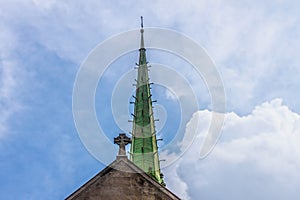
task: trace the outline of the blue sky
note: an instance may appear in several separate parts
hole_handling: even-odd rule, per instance
[[[197,126],[199,131],[193,144],[182,158],[172,165],[163,169],[168,187],[184,199],[289,199],[299,199],[298,189],[300,185],[300,125],[299,83],[300,71],[300,26],[299,3],[295,1],[191,1],[187,4],[180,1],[122,1],[48,1],[44,0],[20,1],[0,1],[0,159],[0,199],[63,199],[105,167],[89,153],[80,140],[74,124],[72,112],[72,94],[77,72],[81,64],[91,51],[97,45],[113,35],[139,27],[139,17],[143,14],[146,27],[168,28],[183,33],[204,47],[213,60],[222,78],[225,87],[227,111],[221,137],[213,152],[203,160],[198,160],[199,146],[211,120],[210,97],[203,81],[199,78],[189,77],[190,68],[186,63],[177,60],[163,52],[148,51],[149,62],[168,64],[187,76],[188,81],[197,92],[201,110],[192,112],[182,130],[183,137],[189,135]],[[133,68],[138,58],[137,51],[129,53],[113,63],[100,83],[95,97],[98,119],[111,139],[121,131],[114,121],[109,109],[112,90],[109,81],[118,80],[123,73]],[[167,139],[159,145],[165,145],[171,137],[168,133],[177,130],[180,112],[177,102],[162,87],[154,86],[153,95],[159,102],[156,114],[158,118],[168,118],[160,134]],[[161,152],[162,156],[177,157],[176,152],[172,149]],[[177,148],[183,148],[185,144],[179,143]],[[197,125],[197,118],[201,123]]]

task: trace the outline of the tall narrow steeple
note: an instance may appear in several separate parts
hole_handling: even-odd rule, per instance
[[[148,69],[146,57],[146,50],[144,46],[144,36],[143,21],[143,17],[141,17],[141,27],[140,31],[141,35],[141,39],[139,53],[138,73],[137,75],[136,92],[135,96],[133,120],[132,135],[132,141],[130,153],[130,158],[132,162],[154,178],[158,182],[163,185],[165,185],[163,181],[163,175],[161,174],[160,167],[156,135],[153,112],[152,101],[152,97],[150,89],[150,85],[148,73]]]

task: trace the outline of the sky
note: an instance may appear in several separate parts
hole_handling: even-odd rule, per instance
[[[223,83],[226,97],[226,111],[220,138],[211,153],[205,159],[200,159],[200,147],[206,135],[213,115],[210,94],[202,77],[194,77],[191,65],[185,61],[169,53],[157,50],[147,50],[148,63],[157,63],[171,68],[182,75],[195,93],[199,107],[196,111],[177,97],[189,95],[185,90],[179,90],[183,82],[171,82],[177,90],[171,91],[161,85],[154,84],[152,91],[153,98],[159,101],[153,112],[160,120],[157,124],[158,136],[165,139],[159,143],[161,157],[177,161],[164,166],[163,171],[168,188],[183,199],[253,199],[298,200],[300,183],[300,92],[300,59],[299,55],[300,47],[300,2],[291,0],[259,1],[188,1],[184,3],[178,0],[154,1],[110,1],[94,0],[82,1],[30,0],[0,0],[0,7],[0,188],[0,199],[64,199],[105,167],[85,146],[75,126],[72,108],[73,87],[80,67],[97,46],[113,36],[140,27],[140,16],[144,15],[144,26],[174,30],[187,36],[200,45],[213,61]],[[138,59],[138,45],[135,51],[130,52],[113,61],[99,82],[95,96],[95,105],[97,117],[108,139],[112,140],[120,131],[129,131],[131,127],[128,121],[132,107],[128,102],[134,90],[134,78],[128,82],[129,92],[122,98],[113,97],[116,85],[125,85],[127,81],[119,82],[126,73],[133,69]],[[123,116],[121,124],[115,121],[112,105],[125,105],[128,116]],[[162,78],[171,81],[173,77],[155,73],[163,67],[154,64],[149,75],[158,81]],[[180,135],[174,148],[167,147],[178,131]],[[195,136],[193,143],[187,147],[183,140],[191,135]],[[107,154],[104,147],[98,146],[99,154]],[[117,146],[110,154],[112,162],[117,151]],[[118,43],[106,51],[118,49]],[[145,45],[147,46],[147,32],[145,32]],[[181,155],[177,154],[179,150],[186,151]],[[186,109],[181,111],[181,103]],[[140,42],[137,37],[135,43]]]

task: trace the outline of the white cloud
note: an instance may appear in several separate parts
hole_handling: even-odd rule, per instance
[[[299,173],[300,165],[300,115],[291,111],[287,106],[283,105],[281,99],[275,99],[256,107],[248,116],[239,116],[234,113],[230,113],[226,114],[226,118],[221,139],[208,157],[202,160],[198,160],[203,135],[207,130],[211,113],[207,111],[198,111],[194,118],[198,117],[200,121],[199,126],[200,130],[194,143],[183,157],[176,163],[165,170],[168,175],[170,183],[169,185],[172,190],[186,196],[188,194],[190,199],[281,199],[295,200],[300,198],[298,190],[300,184],[300,177]],[[194,123],[189,123],[186,130],[188,131],[193,130]],[[197,122],[191,118],[191,122]]]
[[[13,57],[13,53],[12,53],[15,48],[16,44],[16,38],[14,33],[5,25],[0,23],[0,27],[2,31],[0,33],[0,40],[3,41],[0,45],[0,114],[1,112],[0,121],[0,138],[7,134],[8,128],[7,123],[12,114],[16,112],[21,109],[21,105],[19,103],[17,99],[18,90],[18,86],[20,86],[20,82],[22,78],[21,73],[21,69],[17,68],[18,63]]]
[[[0,120],[0,138],[4,136],[6,134],[7,130],[7,121],[12,114],[17,110],[19,106],[17,105],[15,101],[13,92],[16,90],[16,80],[14,79],[13,68],[13,64],[5,61],[1,61],[0,82],[0,111],[1,115]]]
[[[249,113],[253,106],[266,100],[280,96],[294,109],[300,110],[300,105],[295,99],[299,98],[298,92],[299,88],[298,79],[300,72],[298,68],[300,62],[298,54],[300,46],[299,39],[299,16],[293,11],[296,7],[292,1],[283,2],[279,1],[272,2],[272,7],[270,2],[254,2],[250,1],[242,3],[235,1],[219,1],[215,2],[205,1],[190,1],[182,5],[182,1],[155,1],[148,5],[145,1],[135,2],[128,1],[118,4],[101,1],[81,2],[43,1],[36,0],[16,3],[1,2],[5,22],[11,26],[20,26],[25,29],[30,29],[34,37],[30,39],[49,50],[55,52],[59,57],[79,64],[94,46],[113,34],[139,26],[139,15],[145,15],[145,26],[151,26],[171,28],[181,31],[194,39],[200,44],[204,46],[215,61],[224,81],[228,98],[229,109],[241,113]],[[124,12],[125,9],[134,12]],[[276,87],[270,82],[276,82]],[[277,83],[275,79],[281,79]],[[286,12],[287,7],[290,12]]]
[[[244,114],[249,113],[254,106],[266,100],[280,96],[286,100],[289,106],[298,111],[300,110],[299,103],[294,99],[299,99],[297,90],[299,90],[298,78],[300,73],[298,67],[300,63],[298,54],[300,46],[299,34],[300,30],[298,24],[300,20],[299,15],[295,13],[294,7],[297,7],[293,1],[259,2],[247,1],[242,3],[237,1],[219,1],[215,2],[201,1],[191,1],[183,6],[180,2],[172,1],[172,3],[156,2],[153,11],[154,18],[160,15],[162,10],[169,10],[161,18],[160,24],[166,24],[167,27],[174,27],[190,36],[206,48],[211,56],[216,62],[216,64],[222,75],[227,93],[229,110]]]

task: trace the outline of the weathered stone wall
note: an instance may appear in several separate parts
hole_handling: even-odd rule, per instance
[[[85,185],[80,188],[79,191],[67,198],[69,200],[96,200],[100,199],[107,200],[165,200],[179,199],[169,194],[163,186],[154,183],[150,180],[142,176],[141,174],[121,171],[112,168],[104,174],[100,174],[94,178],[90,184]],[[119,163],[118,168],[121,169],[125,167],[122,163]]]
[[[142,179],[138,174],[132,173],[126,173],[114,170],[113,169],[114,173],[110,173],[98,180],[85,190],[80,193],[78,197],[74,198],[80,200],[94,200],[98,199],[113,200],[125,199],[132,200],[158,200],[171,199],[163,193],[157,188],[156,188],[150,183]]]

